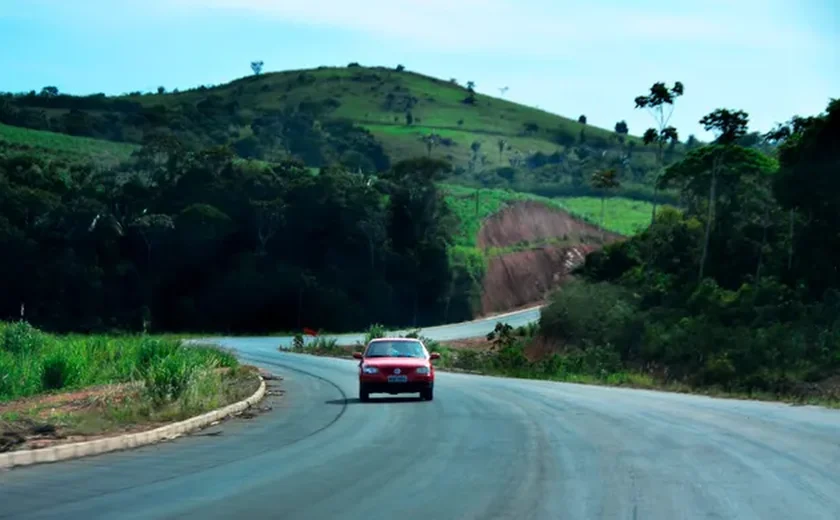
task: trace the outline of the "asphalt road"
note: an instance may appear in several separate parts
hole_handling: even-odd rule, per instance
[[[283,375],[285,394],[272,411],[252,419],[228,421],[201,434],[142,449],[49,465],[20,468],[0,474],[0,518],[114,519],[119,518],[212,518],[343,519],[664,519],[840,519],[840,412],[818,408],[715,399],[674,394],[439,373],[435,401],[427,402],[385,397],[363,405],[357,401],[354,362],[277,352],[277,337],[251,340],[229,339],[226,344],[240,350],[244,359]]]

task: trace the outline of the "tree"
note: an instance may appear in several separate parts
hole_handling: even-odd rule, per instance
[[[272,239],[279,230],[284,221],[284,212],[286,209],[286,205],[282,199],[278,198],[273,200],[251,200],[251,205],[254,216],[254,224],[258,246],[257,255],[266,255],[268,242]]]
[[[468,104],[474,105],[476,102],[476,94],[474,88],[476,84],[472,81],[468,81],[466,85],[468,91],[468,95],[463,101],[463,103]]]
[[[421,137],[421,139],[424,143],[427,150],[427,156],[430,157],[432,152],[433,148],[438,145],[440,141],[440,135],[433,133],[432,134],[428,134]]]
[[[685,146],[686,150],[691,150],[696,148],[700,146],[700,144],[696,137],[692,134],[690,135],[689,135],[685,143]]]
[[[657,155],[659,170],[654,181],[654,194],[651,218],[651,225],[655,222],[657,203],[657,193],[660,176],[664,167],[663,154],[665,145],[670,142],[676,142],[678,138],[677,130],[668,124],[673,113],[674,101],[684,93],[684,85],[678,81],[669,89],[664,82],[657,82],[652,85],[648,94],[635,97],[635,108],[643,108],[648,110],[656,121],[657,128],[649,128],[644,134],[643,140],[645,145],[656,144],[658,151]]]
[[[622,144],[624,143],[629,132],[628,126],[625,120],[621,120],[615,124],[615,131],[618,137],[618,141]]]
[[[698,271],[698,283],[702,282],[704,275],[710,240],[715,218],[715,210],[717,185],[727,159],[732,157],[735,151],[733,147],[738,139],[746,134],[749,117],[747,113],[739,110],[718,109],[703,117],[699,122],[703,125],[705,130],[715,132],[717,136],[712,147],[705,154],[692,156],[705,159],[705,167],[687,166],[692,163],[687,159],[677,168],[666,174],[668,180],[678,176],[685,178],[690,182],[696,182],[709,173],[707,210],[703,246]]]
[[[602,232],[602,240],[605,240],[605,201],[607,193],[612,190],[617,189],[620,185],[616,169],[612,169],[600,170],[594,173],[591,180],[592,186],[601,193],[601,219],[600,224]]]
[[[524,163],[524,158],[519,150],[515,150],[508,156],[508,161],[510,165],[514,170],[519,167]]]
[[[40,96],[45,97],[54,97],[59,95],[59,91],[57,87],[53,86],[45,86],[47,87],[43,87],[40,93]]]
[[[585,125],[586,123],[587,125],[587,117],[584,115],[580,115],[578,119],[578,122]]]
[[[145,214],[133,221],[130,227],[136,230],[141,237],[146,248],[147,264],[151,264],[152,254],[155,245],[157,245],[170,230],[174,229],[174,221],[169,215],[161,214]]]
[[[615,124],[615,131],[617,134],[624,135],[626,136],[629,132],[628,126],[626,122],[627,121],[621,120]]]
[[[261,61],[255,61],[251,62],[251,68],[255,76],[256,75],[260,75],[262,71],[264,64],[264,62],[260,60]]]
[[[533,122],[525,122],[524,124],[523,122],[524,133],[527,135],[531,135],[536,133],[539,131],[539,127],[537,123]]]
[[[473,141],[470,146],[471,153],[469,165],[470,170],[474,171],[475,167],[478,162],[481,148],[481,142],[477,141]]]
[[[159,86],[157,89],[157,93],[160,95],[165,94],[166,92],[166,88],[163,86]]]
[[[501,165],[502,163],[503,153],[507,144],[507,141],[503,138],[499,138],[497,142],[497,145],[499,153],[499,164]]]
[[[794,211],[800,214],[804,224],[794,240],[798,257],[794,258],[792,245],[788,263],[791,278],[804,282],[814,297],[821,298],[827,289],[840,287],[840,276],[836,263],[836,251],[840,249],[840,221],[837,209],[840,205],[840,149],[837,145],[840,140],[840,99],[832,99],[829,103],[826,112],[816,117],[795,117],[780,129],[775,129],[769,137],[783,140],[778,151],[780,170],[775,179],[774,192],[782,207],[790,211],[790,238],[793,243]]]
[[[400,65],[397,65],[396,70],[398,72],[402,72],[406,69],[405,68],[402,64],[398,64]]]
[[[815,118],[810,117],[804,118],[795,115],[792,119],[783,124],[779,124],[763,136],[764,140],[769,144],[774,145],[780,145],[780,151],[782,155],[790,155],[789,152],[788,139],[795,136],[800,137],[805,130],[815,122]],[[787,268],[790,273],[793,267],[795,244],[795,230],[796,212],[798,208],[792,204],[787,204],[789,214],[788,225],[788,231],[789,235]],[[783,203],[790,200],[786,189],[779,190],[780,182],[775,187],[778,192],[777,199]],[[790,178],[786,175],[791,171],[785,166],[789,166],[783,162],[782,173],[779,177],[780,180]]]

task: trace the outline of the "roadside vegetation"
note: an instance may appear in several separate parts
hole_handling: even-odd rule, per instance
[[[246,398],[256,391],[260,380],[251,369],[241,366],[233,354],[214,347],[182,346],[180,342],[144,336],[67,335],[59,336],[45,333],[24,322],[0,323],[0,451],[19,447],[32,435],[53,437],[101,434],[188,418]]]
[[[480,251],[475,240],[482,221],[512,201],[537,200],[629,237],[588,256],[576,283],[553,296],[536,334],[524,334],[475,364],[496,373],[642,381],[732,392],[814,395],[828,389],[837,375],[840,286],[834,251],[838,250],[837,101],[821,116],[796,118],[767,136],[749,131],[746,113],[719,109],[700,121],[719,137],[712,144],[681,138],[666,118],[684,93],[683,84],[655,83],[634,105],[651,113],[655,125],[634,138],[623,121],[605,129],[479,94],[472,82],[439,80],[397,68],[351,66],[255,75],[214,87],[110,96],[68,96],[53,87],[27,93],[0,95],[0,316],[0,320],[24,319],[45,331],[92,333],[133,332],[243,334],[312,328],[342,332],[381,322],[391,328],[420,327],[472,318],[479,308],[484,274],[505,253],[542,245],[561,245],[562,237]],[[26,363],[6,354],[3,362],[16,371],[14,397],[44,390],[43,374],[21,379]],[[98,382],[67,359],[68,381]],[[453,352],[441,362],[468,366],[472,355]]]
[[[742,111],[717,110],[702,120],[718,137],[715,143],[697,148],[662,172],[662,186],[676,186],[687,203],[683,212],[661,207],[654,225],[634,236],[588,255],[573,281],[553,294],[536,327],[515,330],[501,324],[488,338],[491,348],[444,347],[429,341],[430,347],[443,353],[439,367],[509,376],[596,383],[832,405],[840,404],[840,286],[835,251],[840,250],[840,228],[835,213],[840,201],[840,184],[834,174],[840,166],[840,154],[835,145],[840,139],[840,101],[831,101],[825,113],[813,118],[794,118],[765,137],[781,144],[773,155],[737,144],[737,136],[745,134],[748,117]]]
[[[834,100],[819,117],[797,118],[767,135],[767,139],[783,142],[774,155],[737,145],[737,136],[745,134],[748,116],[741,111],[717,110],[701,121],[719,136],[714,144],[698,148],[663,172],[661,184],[678,187],[687,203],[683,212],[661,210],[654,225],[637,235],[589,255],[578,273],[580,281],[556,293],[541,317],[540,334],[564,352],[572,351],[609,360],[613,367],[638,367],[660,376],[665,381],[697,388],[717,388],[728,392],[840,399],[840,282],[835,251],[840,250],[840,226],[837,219],[840,189],[836,173],[840,165],[840,153],[835,145],[840,139],[840,102]]]
[[[222,85],[171,93],[165,88],[113,97],[65,95],[52,85],[29,93],[0,94],[0,201],[0,271],[0,319],[26,319],[45,330],[88,332],[128,331],[251,334],[312,327],[337,331],[358,330],[375,321],[395,326],[423,326],[472,318],[478,310],[488,254],[474,248],[475,236],[482,219],[516,196],[494,189],[521,185],[567,195],[596,196],[601,192],[590,183],[591,170],[615,165],[623,180],[610,197],[637,190],[649,199],[655,152],[620,125],[610,131],[477,93],[471,82],[444,81],[399,69],[354,66],[256,75]],[[611,197],[603,220],[606,227],[627,228],[635,221]],[[468,210],[469,202],[448,193],[481,187],[478,212]],[[379,126],[400,142],[381,142],[369,129]],[[542,142],[535,149],[510,147],[524,139]],[[683,155],[680,144],[665,149],[666,159]],[[466,132],[471,140],[465,148],[451,139]],[[433,133],[416,136],[415,127],[436,128]],[[572,213],[581,201],[569,199]]]
[[[402,161],[375,178],[336,168],[324,168],[315,176],[301,163],[292,161],[271,164],[240,160],[227,149],[190,151],[171,139],[160,139],[146,144],[132,161],[110,171],[31,155],[0,155],[0,251],[0,319],[24,318],[40,328],[53,331],[102,332],[112,331],[258,333],[314,327],[338,331],[360,329],[372,322],[423,325],[470,318],[475,280],[450,267],[448,246],[458,226],[435,185],[449,165],[429,158]]]

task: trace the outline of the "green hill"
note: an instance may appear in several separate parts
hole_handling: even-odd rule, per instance
[[[0,122],[36,129],[138,144],[153,133],[171,133],[188,146],[205,147],[230,144],[241,157],[270,160],[295,156],[314,168],[337,163],[356,170],[381,171],[397,160],[423,155],[448,159],[456,168],[451,182],[494,188],[511,188],[560,195],[592,195],[588,178],[597,168],[619,167],[624,189],[637,198],[649,198],[649,183],[655,154],[634,136],[627,136],[519,104],[479,94],[458,83],[393,69],[350,66],[341,68],[322,68],[249,76],[218,86],[197,88],[181,92],[134,93],[113,98],[104,95],[74,96],[61,94],[54,88],[46,88],[40,93],[0,95]],[[681,146],[667,152],[673,157],[681,153]]]

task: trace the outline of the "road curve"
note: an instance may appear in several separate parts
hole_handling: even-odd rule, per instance
[[[493,330],[498,322],[504,322],[514,327],[520,327],[539,320],[541,306],[535,306],[517,311],[495,315],[471,321],[419,329],[422,336],[439,341],[443,341],[484,336]],[[263,345],[271,344],[272,348],[280,347],[287,348],[292,345],[293,337],[288,336],[278,337],[252,337],[248,338],[230,337],[214,338],[212,341],[231,346],[240,350],[248,350],[253,347],[258,348]],[[364,342],[365,334],[351,334],[323,335],[324,338],[335,339],[339,346],[349,346]],[[394,335],[403,335],[411,331],[409,329],[388,332]],[[304,336],[305,343],[312,342],[315,338]]]
[[[357,401],[354,362],[278,352],[279,338],[227,339],[225,345],[238,349],[243,359],[283,375],[286,394],[270,412],[249,420],[228,421],[202,434],[155,446],[61,463],[21,468],[0,474],[0,518],[118,519],[243,517],[311,519],[653,519],[840,519],[840,411],[634,390],[439,373],[435,402],[385,398],[362,404]]]

